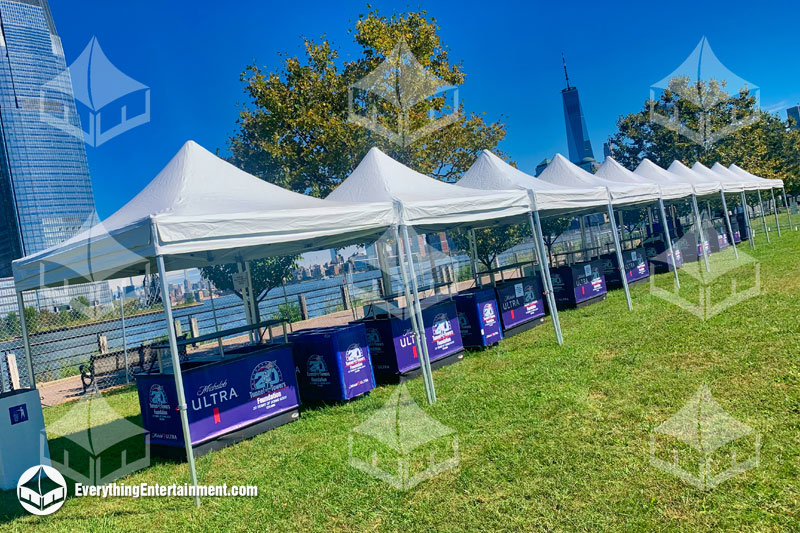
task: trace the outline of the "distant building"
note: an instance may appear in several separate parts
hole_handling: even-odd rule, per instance
[[[56,113],[76,131],[81,131],[63,50],[46,0],[1,0],[0,5],[0,183],[0,279],[12,276],[11,261],[61,243],[97,221],[83,138],[48,123],[42,116]],[[78,296],[102,303],[111,303],[112,297],[107,282],[39,291],[25,295],[25,302],[41,309],[62,306]],[[6,295],[0,295],[0,300],[6,301]],[[9,310],[2,308],[0,314]]]
[[[546,168],[550,163],[552,161],[548,158],[546,158],[540,162],[537,166],[535,170],[535,176],[539,176]]]
[[[570,86],[567,71],[565,60],[564,61],[564,70],[566,82],[566,88],[562,90],[562,99],[566,128],[569,158],[573,163],[581,165],[589,158],[594,162],[594,156],[577,88]]]
[[[794,106],[787,109],[787,117],[791,122],[790,129],[800,129],[800,106]]]

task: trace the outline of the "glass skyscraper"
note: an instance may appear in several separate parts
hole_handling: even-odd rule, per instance
[[[0,278],[11,276],[11,261],[60,243],[97,221],[85,150],[80,125],[72,92],[72,86],[62,47],[46,0],[0,0],[0,192]],[[96,285],[49,291],[58,302],[48,302],[42,305],[57,304],[81,294],[93,301],[111,299],[107,283]]]
[[[565,120],[569,160],[589,171],[593,171],[594,157],[590,139],[577,88],[570,85],[567,73],[566,63],[564,60],[564,69],[566,81],[566,88],[562,90],[562,100]]]

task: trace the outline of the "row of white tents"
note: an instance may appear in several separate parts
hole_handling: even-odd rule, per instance
[[[444,183],[406,167],[373,147],[351,174],[324,200],[292,192],[250,175],[189,141],[139,194],[106,220],[57,246],[15,261],[13,265],[30,384],[36,386],[21,293],[47,287],[159,273],[162,294],[167,295],[166,272],[209,265],[237,263],[249,277],[248,262],[259,258],[295,254],[374,241],[384,236],[406,242],[400,270],[421,360],[428,401],[436,401],[428,356],[422,334],[422,312],[407,228],[423,233],[523,222],[531,224],[536,253],[559,344],[563,341],[547,263],[540,221],[542,217],[605,211],[614,222],[614,208],[657,202],[664,226],[668,228],[663,201],[691,198],[696,220],[700,220],[696,197],[720,195],[724,204],[726,192],[741,195],[742,206],[746,206],[745,192],[766,190],[783,189],[784,183],[755,176],[733,165],[729,169],[717,163],[710,169],[697,162],[691,169],[676,161],[666,171],[645,159],[633,173],[609,158],[594,175],[557,155],[537,179],[515,168],[486,150],[457,184]],[[165,315],[187,454],[194,484],[196,478],[170,300],[164,297]],[[620,238],[613,223],[615,244],[623,281]],[[250,280],[246,307],[255,306]],[[695,224],[700,239],[702,243],[702,224]],[[672,245],[667,232],[665,236],[671,254]],[[629,308],[631,298],[624,284]]]

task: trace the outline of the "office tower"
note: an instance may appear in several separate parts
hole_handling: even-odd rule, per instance
[[[800,129],[800,106],[794,106],[787,109],[787,118],[791,120],[792,123],[790,127],[792,129]]]
[[[97,221],[83,138],[74,134],[81,131],[63,50],[46,0],[0,0],[0,198],[0,278],[12,276],[11,262],[15,259],[61,243]],[[42,307],[62,306],[77,296],[85,296],[91,303],[111,301],[111,294],[107,283],[42,291],[37,295],[36,304]],[[74,129],[54,127],[50,118],[54,116]]]
[[[569,160],[589,171],[593,171],[595,161],[587,127],[581,105],[577,88],[570,85],[565,60],[562,58],[566,82],[566,88],[562,90],[562,98],[566,128]]]

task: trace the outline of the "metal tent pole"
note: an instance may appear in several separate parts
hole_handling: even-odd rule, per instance
[[[658,199],[659,207],[663,225],[665,237],[668,248],[668,252],[672,260],[676,287],[680,289],[680,282],[677,270],[677,263],[668,226],[665,209],[662,195],[660,194]]]
[[[26,359],[26,363],[28,374],[28,382],[30,389],[36,389],[36,381],[33,367],[30,343],[27,327],[26,318],[24,312],[24,303],[23,296],[21,291],[17,291],[17,301],[20,319],[21,331]]]
[[[242,296],[245,313],[245,319],[248,326],[255,322],[251,316],[251,307],[249,301],[249,287],[245,282],[245,285],[242,289]],[[241,261],[237,263],[237,272],[240,274],[244,272],[244,269]],[[249,339],[250,337],[250,342],[254,342],[254,338],[252,330],[248,332]]]
[[[163,302],[173,368],[173,372],[176,388],[178,404],[177,408],[180,414],[182,429],[191,481],[196,490],[198,484],[190,432],[188,421],[187,407],[184,390],[176,334],[174,328],[171,301],[168,292],[165,267],[163,256],[157,254],[156,258]],[[196,507],[200,507],[200,498],[196,491],[195,496]]]
[[[708,258],[709,252],[706,250],[704,233],[702,227],[702,220],[700,216],[694,184],[692,187],[693,191],[691,198],[692,198],[692,203],[697,229],[697,236],[700,248],[704,261],[706,272],[710,272],[710,268]]]
[[[401,254],[398,255],[404,286],[407,307],[415,333],[415,340],[428,402],[432,404],[437,400],[427,350],[427,341],[419,301],[419,295],[416,284],[415,273],[413,266],[407,228],[403,224],[403,246],[405,254],[405,260]],[[395,237],[399,243],[398,227],[394,227]],[[408,261],[408,274],[406,270],[406,261]],[[411,292],[413,290],[413,299]]]
[[[123,347],[124,362],[126,371],[126,384],[130,384],[130,372],[128,354],[127,337],[126,333],[125,318],[124,301],[125,303],[124,289],[123,291],[120,300],[121,324]]]
[[[755,249],[754,235],[752,231],[751,221],[749,215],[746,199],[746,194],[743,190],[741,193],[741,200],[744,220],[747,231],[749,244],[751,249]]]
[[[788,201],[788,197],[786,193],[785,186],[782,187],[783,193],[783,197],[785,206],[787,210],[787,216],[789,227],[790,232],[792,228],[792,226],[791,217],[789,204]]]
[[[475,234],[474,229],[470,229],[470,238],[471,258],[471,262],[474,275],[475,282],[477,287],[482,287],[482,282],[481,277],[478,271],[477,260],[477,246]]]
[[[775,196],[774,192],[774,188],[770,188],[774,208],[774,212],[778,236],[781,237],[781,232],[779,219],[778,212],[778,205]]]
[[[735,241],[729,214],[728,211],[725,195],[723,190],[721,188],[720,192],[724,216],[729,234],[730,242],[733,248],[735,256],[738,260],[738,252]]]
[[[534,193],[529,190],[529,195],[533,209],[528,214],[532,232],[534,239],[534,245],[545,290],[545,294],[547,298],[551,316],[557,339],[559,345],[563,345],[563,337],[549,269],[549,263],[545,262],[545,254],[542,231]]]
[[[766,217],[763,203],[761,194],[759,189],[757,192],[758,199],[761,212],[761,216],[764,229],[767,243],[771,243],[768,228],[766,222]]]
[[[209,291],[211,303],[212,312],[214,323],[215,329],[215,333],[219,333],[218,317],[217,316],[214,298],[214,289],[213,285],[209,281]],[[224,359],[224,351],[222,338],[218,336],[217,340],[220,357]]]
[[[620,238],[612,205],[612,197],[609,189],[606,188],[608,199],[608,215],[610,219],[612,230],[612,234],[615,245],[618,264],[618,268],[621,278],[629,311],[632,311],[632,304],[625,270],[620,241]]]

